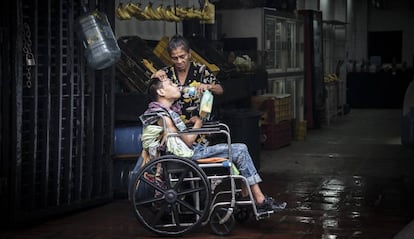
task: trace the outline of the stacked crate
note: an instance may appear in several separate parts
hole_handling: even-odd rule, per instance
[[[253,96],[251,100],[251,104],[253,109],[263,112],[261,123],[261,130],[262,148],[270,150],[279,148],[290,144],[292,139],[292,128],[291,124],[292,120],[291,103],[291,98],[290,94],[264,94],[266,95]]]
[[[297,121],[296,124],[295,136],[295,140],[301,141],[305,140],[307,132],[307,122],[303,120],[301,121]]]

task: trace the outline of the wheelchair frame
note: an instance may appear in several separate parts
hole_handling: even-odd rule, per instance
[[[231,139],[229,126],[217,122],[208,124],[198,129],[188,129],[184,131],[175,133],[168,133],[166,137],[174,137],[184,134],[222,134],[226,136],[230,156],[213,163],[198,163],[193,160],[172,155],[165,155],[151,160],[140,169],[133,184],[131,195],[132,206],[135,215],[139,222],[149,230],[157,234],[165,236],[175,236],[184,234],[208,223],[215,234],[220,235],[229,235],[235,225],[235,221],[242,222],[246,220],[253,214],[257,220],[270,217],[275,211],[258,213],[251,190],[246,178],[235,173],[232,164]],[[237,186],[238,181],[248,190],[248,200],[238,200],[236,194],[242,191]],[[229,189],[220,191],[216,190],[219,186],[228,187]],[[220,174],[217,170],[225,171],[229,174]],[[223,185],[227,180],[230,186]]]

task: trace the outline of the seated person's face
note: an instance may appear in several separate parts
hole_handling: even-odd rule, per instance
[[[162,88],[164,92],[164,97],[166,97],[171,98],[175,100],[180,98],[181,96],[181,92],[178,86],[169,79],[167,79],[162,82],[163,88]]]

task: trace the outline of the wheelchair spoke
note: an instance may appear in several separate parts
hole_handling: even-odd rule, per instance
[[[187,203],[186,201],[182,200],[177,200],[177,202],[186,208],[192,211],[192,212],[197,214],[200,215],[203,213],[202,211],[198,210],[193,206]]]
[[[154,180],[156,181],[154,182],[151,181],[146,178],[144,177],[146,176],[142,176],[141,178],[141,182],[143,182],[147,184],[156,190],[159,191],[164,194],[165,193],[165,189],[159,186],[156,182],[157,179],[155,178]]]
[[[175,205],[171,205],[172,207],[172,214],[174,218],[174,220],[176,224],[176,225],[181,226],[180,224],[181,224],[180,222],[179,213],[177,209],[177,206]]]
[[[167,208],[168,204],[167,203],[163,203],[161,207],[158,211],[153,219],[151,224],[154,226],[156,226],[158,222],[160,222],[161,219],[162,221],[162,218],[165,214],[165,212]]]
[[[200,187],[196,188],[185,190],[182,191],[177,193],[178,196],[182,196],[184,195],[191,194],[203,191],[205,190],[205,187]]]
[[[184,179],[187,174],[187,172],[190,170],[185,170],[187,171],[182,172],[178,180],[174,186],[174,190],[176,190],[180,187],[183,182]]]
[[[165,197],[160,197],[158,198],[151,198],[144,200],[136,201],[135,204],[136,206],[140,206],[148,204],[150,204],[158,202],[165,199],[163,198]]]

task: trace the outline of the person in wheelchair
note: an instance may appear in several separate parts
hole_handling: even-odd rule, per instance
[[[148,109],[140,116],[144,129],[151,125],[163,126],[169,132],[179,132],[187,129],[187,126],[180,117],[180,108],[175,104],[176,100],[180,98],[181,94],[179,87],[168,78],[165,79],[151,78],[148,88],[148,93],[151,101],[148,106]],[[241,175],[246,178],[255,201],[258,212],[275,211],[283,210],[286,206],[285,202],[280,203],[276,202],[273,198],[265,195],[262,191],[259,185],[262,180],[255,167],[246,145],[241,143],[231,143],[232,151],[232,160]],[[228,150],[229,144],[223,143],[212,145],[208,145],[196,142],[198,134],[181,134],[177,137],[178,143],[175,147],[182,148],[182,155],[177,155],[193,159],[194,160],[215,157],[228,157]],[[189,119],[193,129],[197,129],[203,127],[203,122],[198,116],[194,116]],[[248,191],[242,190],[241,197],[248,197]],[[163,116],[161,120],[160,114]],[[183,142],[185,146],[183,149]]]

